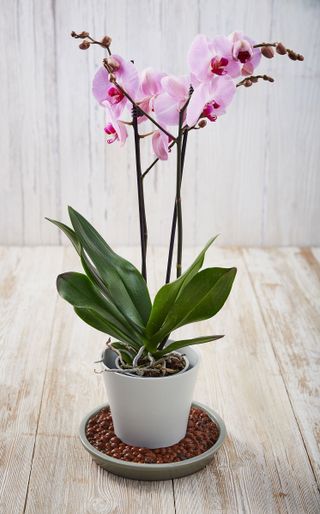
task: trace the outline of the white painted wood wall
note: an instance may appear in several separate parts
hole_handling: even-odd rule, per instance
[[[285,57],[263,61],[259,69],[274,76],[275,84],[260,83],[249,89],[240,88],[227,116],[205,130],[192,133],[183,187],[183,205],[185,224],[185,243],[202,245],[212,234],[221,233],[220,244],[264,245],[320,244],[319,130],[320,126],[319,75],[319,29],[320,3],[316,0],[189,0],[185,1],[173,0],[1,0],[0,29],[1,51],[1,141],[0,244],[53,244],[62,242],[57,230],[44,220],[44,216],[67,220],[66,207],[70,203],[95,223],[105,234],[111,244],[137,244],[139,240],[137,217],[136,186],[131,142],[123,149],[105,144],[103,130],[103,111],[91,96],[91,79],[103,56],[100,47],[81,52],[69,35],[72,30],[87,30],[98,37],[108,33],[114,38],[113,50],[131,59],[141,68],[150,65],[175,73],[186,71],[185,56],[192,39],[198,31],[211,35],[242,29],[257,40],[279,40],[306,55],[304,63],[294,63]],[[146,183],[146,189],[150,242],[167,245],[174,197],[174,159],[154,169]],[[142,154],[146,165],[153,155],[147,149]]]

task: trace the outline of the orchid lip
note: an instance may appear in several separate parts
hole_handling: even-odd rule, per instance
[[[114,86],[112,86],[107,90],[107,94],[108,100],[112,105],[115,105],[119,103],[123,100],[124,96],[124,94],[118,89]]]
[[[212,73],[220,76],[225,75],[227,72],[224,68],[228,65],[229,61],[226,57],[220,57],[222,58],[215,57],[213,59],[212,57],[210,64]]]

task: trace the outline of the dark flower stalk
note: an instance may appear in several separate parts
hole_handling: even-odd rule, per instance
[[[141,270],[142,275],[147,283],[147,270],[146,266],[147,246],[147,241],[148,237],[146,215],[145,209],[144,192],[141,163],[140,143],[140,139],[138,127],[138,114],[137,109],[133,106],[132,113],[132,123],[134,132],[135,150],[136,169],[137,183],[138,194],[139,216],[140,231],[141,253],[141,259],[142,263]]]

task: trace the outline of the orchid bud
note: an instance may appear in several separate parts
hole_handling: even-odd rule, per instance
[[[247,87],[251,87],[252,85],[252,81],[247,79],[247,80],[244,81],[244,86]]]
[[[105,47],[103,48],[107,48],[111,45],[112,39],[110,36],[104,36],[100,42],[101,46]]]
[[[71,33],[71,37],[76,37],[77,35],[75,31],[72,31]]]
[[[83,42],[79,44],[79,48],[83,50],[87,50],[90,46],[90,42],[86,40],[83,41]]]
[[[298,61],[304,61],[304,56],[300,54],[297,54],[297,57]]]
[[[78,36],[79,38],[83,38],[83,39],[89,36],[89,33],[85,31],[82,31]]]
[[[276,52],[281,55],[285,55],[287,52],[287,51],[284,45],[280,42],[278,44],[277,42],[276,48]]]
[[[288,56],[291,60],[295,61],[299,59],[298,58],[296,54],[292,51],[288,51]]]
[[[203,119],[199,121],[198,126],[199,128],[203,128],[207,125],[207,121]]]
[[[272,47],[268,46],[263,46],[261,50],[262,55],[267,58],[273,58],[274,56],[274,51]]]
[[[118,70],[120,66],[120,65],[116,59],[112,57],[109,57],[105,59],[105,62],[110,72],[114,72]]]

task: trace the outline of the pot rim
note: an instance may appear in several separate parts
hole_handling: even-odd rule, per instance
[[[209,414],[211,419],[216,423],[219,429],[219,435],[217,440],[212,447],[201,454],[191,458],[178,462],[158,464],[155,463],[151,464],[122,461],[97,450],[88,440],[86,436],[86,427],[89,419],[103,408],[110,406],[109,403],[105,403],[89,412],[82,421],[80,426],[79,433],[80,439],[82,444],[91,455],[111,462],[115,464],[121,465],[121,467],[139,470],[157,470],[162,466],[167,469],[178,468],[186,468],[191,464],[205,459],[217,451],[222,445],[227,435],[227,432],[225,424],[222,418],[212,409],[205,405],[194,400],[191,405],[201,409]]]
[[[188,355],[187,357],[189,364],[189,368],[183,372],[180,372],[173,375],[168,376],[156,377],[149,377],[139,376],[131,374],[127,374],[115,372],[112,373],[115,375],[120,376],[125,379],[131,379],[147,381],[158,381],[178,379],[192,372],[200,365],[201,355],[198,349],[196,349],[190,345],[188,348],[190,350],[194,353],[197,358],[197,362],[193,365],[191,364]],[[112,369],[107,367],[103,361],[105,353],[113,350],[107,348],[101,353],[102,360],[101,365],[104,370]]]

